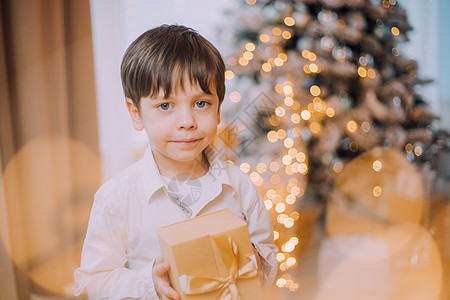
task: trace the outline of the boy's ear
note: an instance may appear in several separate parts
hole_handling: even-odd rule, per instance
[[[131,119],[134,129],[138,131],[142,131],[144,128],[141,118],[140,113],[138,109],[134,103],[130,98],[127,98],[126,101],[127,108],[130,115]]]

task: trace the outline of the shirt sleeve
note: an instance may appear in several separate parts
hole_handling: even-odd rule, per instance
[[[248,178],[248,182],[250,195],[251,196],[245,199],[251,199],[246,214],[250,238],[260,256],[261,262],[261,266],[264,276],[263,288],[266,290],[272,286],[277,272],[277,265],[276,254],[278,249],[274,243],[273,234],[273,229],[270,217],[261,196],[253,183]]]
[[[155,300],[159,298],[155,290],[152,277],[152,273],[153,261],[142,269],[132,270],[126,267],[127,261],[125,242],[125,221],[117,206],[96,195],[90,218],[87,232],[83,247],[80,268],[76,269],[74,274],[76,286],[74,295],[79,296],[86,288],[89,299],[122,299],[131,298]]]

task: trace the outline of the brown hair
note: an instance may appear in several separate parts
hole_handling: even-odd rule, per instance
[[[225,65],[219,51],[196,31],[190,28],[180,25],[163,25],[147,31],[140,36],[129,46],[124,55],[121,65],[121,78],[125,97],[132,99],[133,103],[139,108],[141,97],[155,97],[159,92],[161,88],[164,92],[164,97],[168,98],[173,88],[183,85],[183,74],[187,73],[191,83],[197,83],[205,93],[211,94],[210,87],[215,88],[220,104],[223,100],[225,92],[224,74]]]

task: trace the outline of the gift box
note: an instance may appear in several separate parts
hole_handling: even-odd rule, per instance
[[[194,218],[157,229],[162,255],[171,267],[169,274],[172,285],[180,294],[183,300],[217,299],[244,300],[263,300],[261,284],[259,279],[256,261],[246,223],[227,209]]]

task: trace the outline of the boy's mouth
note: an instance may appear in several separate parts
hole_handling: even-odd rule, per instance
[[[198,138],[194,138],[190,139],[186,139],[176,140],[172,141],[180,145],[184,146],[188,146],[193,145],[200,141],[202,139]]]

